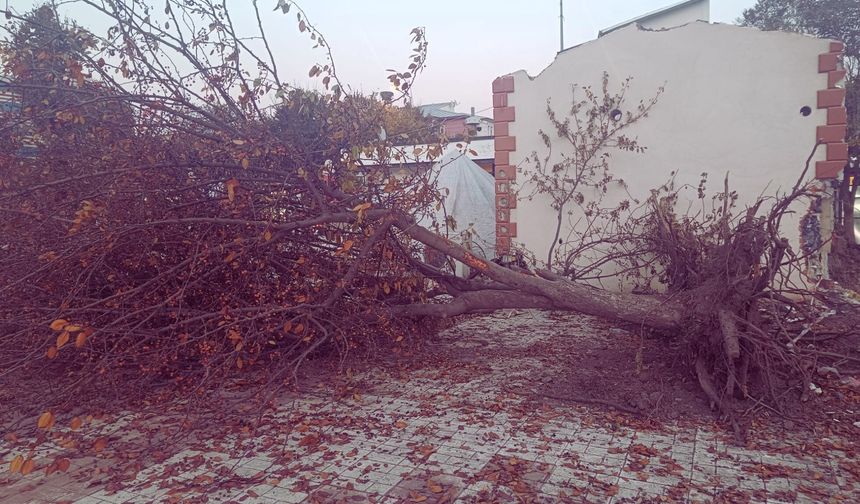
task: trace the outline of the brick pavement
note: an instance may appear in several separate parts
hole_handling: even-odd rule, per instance
[[[232,502],[255,503],[342,502],[601,502],[711,502],[721,497],[726,502],[860,502],[860,491],[844,468],[857,462],[838,449],[804,455],[800,449],[807,440],[787,438],[768,447],[746,448],[734,446],[720,425],[710,422],[677,422],[655,426],[615,421],[613,416],[566,404],[532,405],[510,394],[506,386],[531,367],[547,365],[537,359],[518,359],[515,364],[500,358],[481,363],[484,373],[441,372],[428,367],[400,375],[384,369],[368,370],[362,378],[363,388],[348,398],[334,401],[322,391],[293,397],[267,419],[267,429],[251,438],[202,439],[164,461],[144,467],[124,489],[89,487],[74,478],[89,469],[77,460],[70,474],[7,476],[0,480],[0,502],[74,502],[85,504],[137,502]],[[536,311],[486,316],[465,322],[441,335],[443,344],[464,349],[483,346],[490,337],[498,344],[527,348],[537,339],[554,337],[539,331],[509,331],[510,327],[534,328],[544,315]],[[110,424],[125,437],[135,435],[135,414]],[[582,318],[571,320],[574,327],[582,327]]]

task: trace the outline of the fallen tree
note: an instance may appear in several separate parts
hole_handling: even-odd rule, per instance
[[[3,116],[0,191],[0,378],[6,389],[22,378],[43,383],[38,400],[23,399],[16,405],[25,421],[44,411],[67,410],[145,393],[152,384],[175,383],[188,389],[191,399],[223,386],[236,374],[257,373],[270,395],[293,380],[298,366],[321,351],[347,353],[356,348],[428,333],[425,317],[445,317],[508,308],[533,308],[576,311],[659,332],[679,341],[679,357],[689,361],[710,401],[734,419],[733,397],[749,397],[774,406],[786,389],[806,388],[811,372],[794,337],[796,326],[816,317],[817,306],[802,299],[813,294],[791,283],[804,258],[792,254],[778,227],[790,204],[809,194],[801,181],[787,194],[732,215],[728,184],[710,218],[698,219],[674,214],[677,190],[668,185],[656,191],[625,229],[659,267],[655,272],[668,291],[646,295],[605,291],[551,270],[521,271],[478,257],[446,236],[446,225],[418,226],[440,196],[425,174],[399,179],[391,171],[400,162],[391,145],[401,131],[378,135],[390,104],[350,94],[339,80],[325,39],[292,1],[271,2],[278,13],[297,16],[297,26],[322,52],[323,60],[307,72],[327,93],[299,93],[282,82],[257,1],[253,3],[255,26],[236,26],[221,2],[170,0],[162,13],[141,0],[79,0],[78,7],[112,23],[101,36],[64,21],[47,6],[26,15],[11,12],[10,34],[2,49],[4,70],[21,102],[21,113]],[[405,96],[424,64],[427,48],[422,29],[415,29],[408,70],[390,73],[389,80]],[[428,248],[482,273],[473,279],[458,278],[423,261]],[[440,289],[450,297],[443,301],[429,298]]]

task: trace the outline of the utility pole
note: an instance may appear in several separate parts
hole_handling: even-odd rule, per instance
[[[560,8],[560,51],[563,51],[565,49],[564,44],[564,19],[563,0],[559,0]]]

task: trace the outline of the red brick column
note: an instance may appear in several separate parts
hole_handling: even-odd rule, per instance
[[[827,110],[827,123],[818,127],[816,133],[816,140],[822,142],[826,150],[826,159],[816,163],[816,179],[827,179],[836,178],[848,162],[848,146],[845,140],[847,132],[847,112],[844,104],[846,91],[840,86],[846,74],[840,61],[844,50],[844,44],[840,42],[830,42],[829,52],[819,55],[819,73],[827,73],[828,83],[827,89],[819,90],[817,96],[817,108]]]
[[[516,198],[511,186],[516,179],[516,167],[510,164],[510,154],[516,150],[516,138],[510,135],[510,125],[515,119],[515,108],[508,105],[508,97],[514,90],[514,81],[513,76],[507,75],[495,79],[492,85],[493,95],[495,144],[496,214],[496,257],[510,254],[511,242],[517,235],[516,223],[512,221],[511,210],[516,208]]]

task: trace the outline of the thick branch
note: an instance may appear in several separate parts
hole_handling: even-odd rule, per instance
[[[655,296],[649,296],[621,293],[614,293],[567,281],[550,281],[534,276],[516,272],[477,257],[464,248],[445,239],[414,223],[412,219],[404,215],[397,216],[396,225],[414,239],[472,267],[479,270],[491,279],[505,284],[516,290],[549,299],[556,309],[566,309],[606,318],[617,319],[657,329],[677,329],[684,319],[685,309],[681,303]]]

